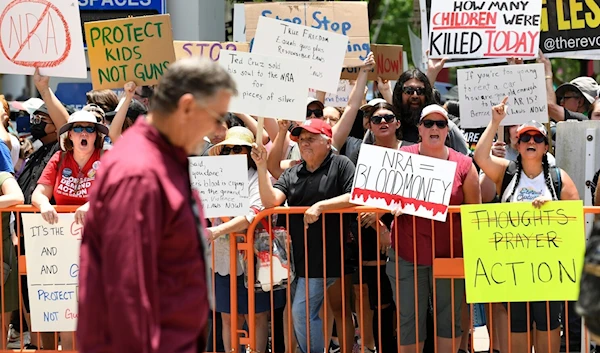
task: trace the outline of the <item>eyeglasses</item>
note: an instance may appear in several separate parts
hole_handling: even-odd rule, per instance
[[[564,96],[560,98],[560,101],[565,101],[569,99],[577,99],[581,98],[581,96],[577,96],[578,95],[574,96]]]
[[[524,134],[519,137],[519,141],[522,142],[526,143],[528,142],[533,138],[535,143],[540,143],[545,142],[546,138],[541,134]]]
[[[94,126],[73,126],[71,130],[76,133],[81,133],[84,131],[85,131],[89,134],[96,132],[96,127]]]
[[[425,119],[427,120],[422,120],[422,125],[426,128],[432,128],[435,124],[439,129],[446,128],[448,125],[448,121],[446,120],[433,120]]]
[[[312,109],[307,109],[306,114],[307,119],[309,117],[313,114],[315,115],[315,117],[319,118],[323,117],[323,111],[322,109],[318,109],[310,110]]]
[[[370,118],[370,121],[374,124],[381,124],[384,119],[386,123],[390,123],[395,121],[396,119],[395,115],[391,114],[386,114],[388,115],[375,115]]]
[[[414,93],[417,93],[418,96],[423,96],[425,93],[425,88],[423,87],[418,87],[406,86],[402,88],[403,93],[407,94],[408,95],[414,95]]]
[[[30,117],[30,124],[36,124],[34,125],[41,124],[42,120],[48,116],[41,114],[31,114]]]
[[[243,150],[243,146],[237,145],[236,145],[232,147],[228,146],[223,147],[221,151],[220,155],[229,155],[231,152],[232,151],[236,154],[240,154]]]

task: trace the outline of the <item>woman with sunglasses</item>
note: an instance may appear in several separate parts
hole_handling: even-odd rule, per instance
[[[400,313],[400,352],[415,352],[418,344],[418,351],[422,351],[426,336],[426,322],[430,296],[433,292],[432,277],[432,247],[435,243],[435,258],[462,257],[462,239],[460,214],[450,214],[445,223],[428,219],[406,215],[398,208],[391,213],[397,217],[392,228],[392,249],[388,252],[389,258],[386,271],[394,292],[394,297]],[[477,171],[470,158],[446,146],[445,142],[448,134],[448,114],[440,105],[432,104],[422,110],[418,128],[420,142],[415,145],[401,148],[401,151],[456,162],[456,167],[449,205],[476,204],[481,203],[481,198]],[[435,301],[437,312],[437,343],[439,352],[450,352],[459,345],[462,332],[460,322],[461,305],[465,293],[464,280],[453,280],[454,292],[454,303],[451,299],[452,287],[452,280],[437,280]],[[395,293],[397,281],[401,292]],[[415,289],[415,266],[417,276]],[[414,321],[418,312],[418,322]]]
[[[502,103],[492,108],[492,119],[484,132],[477,145],[474,156],[477,163],[489,178],[495,183],[501,202],[532,202],[533,207],[540,208],[546,201],[557,200],[579,200],[578,192],[572,180],[566,172],[558,168],[554,169],[549,163],[547,155],[548,147],[548,139],[546,129],[542,124],[532,121],[520,126],[517,131],[517,145],[518,155],[515,162],[493,156],[490,152],[494,136],[506,114],[506,104],[509,97],[505,97]],[[537,302],[533,303],[511,303],[510,308],[512,352],[518,353],[532,351],[527,345],[529,333],[532,328],[531,322],[536,322],[536,330],[533,341],[536,352],[559,352],[560,346],[560,315],[562,302],[555,302]],[[552,170],[560,175],[561,190],[556,190],[551,176]],[[504,186],[504,180],[508,177],[511,182]],[[551,346],[547,346],[549,334]]]

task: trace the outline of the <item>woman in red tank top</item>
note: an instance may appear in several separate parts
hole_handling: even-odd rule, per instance
[[[401,293],[394,293],[394,298],[399,309],[400,317],[401,352],[415,352],[417,343],[421,352],[426,336],[426,321],[430,295],[433,289],[432,265],[433,261],[432,248],[435,243],[435,257],[462,257],[462,243],[460,214],[449,215],[445,223],[403,214],[399,208],[392,212],[396,217],[392,231],[392,248],[389,253],[389,260],[386,271],[394,290],[398,280]],[[477,171],[470,158],[444,145],[448,132],[448,115],[440,105],[431,105],[423,108],[418,129],[421,141],[417,144],[400,148],[402,151],[457,162],[450,202],[450,205],[473,204],[481,202],[481,197]],[[453,347],[459,347],[461,328],[459,317],[465,289],[463,280],[454,280],[454,303],[451,302],[451,280],[436,280],[437,331],[438,347],[439,352],[451,352]],[[415,266],[417,276],[415,289]],[[451,312],[454,305],[454,318]],[[431,238],[434,231],[435,239]]]

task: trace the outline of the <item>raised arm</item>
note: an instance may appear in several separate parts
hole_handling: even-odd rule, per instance
[[[109,129],[109,137],[113,145],[121,137],[122,133],[123,125],[125,121],[128,110],[132,100],[135,93],[136,85],[132,80],[124,85],[124,100],[122,104],[118,107],[118,110],[114,117]]]
[[[384,100],[385,99],[389,104],[393,104],[393,94],[389,80],[382,80],[379,76],[377,79],[376,85],[377,83],[377,88],[381,94]]]
[[[280,120],[278,123],[278,131],[274,140],[273,145],[268,155],[267,162],[267,166],[268,170],[274,178],[278,179],[284,170],[281,165],[285,148],[287,145],[284,144],[287,139],[288,141],[287,135],[290,122],[285,120]]]
[[[552,65],[549,59],[544,56],[540,49],[539,57],[538,61],[544,64],[544,68],[545,74],[545,81],[547,100],[548,110],[548,114],[553,120],[558,121],[564,121],[565,119],[564,107],[560,106],[557,101],[556,96],[553,85],[553,76]]]
[[[491,154],[491,149],[494,137],[502,121],[506,115],[506,104],[508,100],[506,96],[500,104],[492,108],[492,119],[483,133],[478,142],[474,154],[474,158],[477,164],[490,179],[497,185],[502,182],[503,176],[510,161],[496,157]]]
[[[443,69],[446,61],[447,61],[447,57],[442,59],[428,59],[427,76],[432,87],[434,86],[436,81],[439,74]],[[427,55],[429,55],[429,51],[427,51]]]
[[[54,94],[49,87],[49,77],[43,76],[39,73],[39,69],[37,67],[34,74],[34,82],[48,110],[49,115],[55,126],[57,131],[64,125],[68,122],[69,115],[66,109]]]
[[[251,155],[257,166],[259,185],[259,191],[262,204],[266,208],[270,208],[280,206],[286,199],[286,195],[280,190],[273,187],[267,171],[267,152],[264,146],[255,144],[253,144],[252,152]]]

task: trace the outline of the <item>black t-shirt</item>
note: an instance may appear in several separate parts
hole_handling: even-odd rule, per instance
[[[355,167],[347,157],[333,154],[331,151],[318,169],[313,172],[309,172],[304,163],[286,169],[274,186],[286,195],[288,206],[311,206],[318,202],[330,199],[351,192]],[[308,274],[305,270],[305,263],[306,259],[304,237],[304,214],[289,215],[289,231],[292,241],[296,273],[299,277],[318,278],[323,278],[323,215],[307,228],[307,248],[310,255],[310,261],[308,261]],[[325,214],[326,248],[327,261],[326,266],[326,276],[339,278],[341,274],[341,247],[340,230],[346,235],[350,219],[347,215],[343,217],[343,230],[340,229],[340,214]]]
[[[25,204],[31,204],[31,197],[37,185],[38,180],[51,157],[58,151],[60,150],[60,145],[57,141],[53,143],[45,144],[30,156],[23,170],[18,179],[18,183],[24,195],[24,200]],[[53,200],[50,202],[54,204]]]

